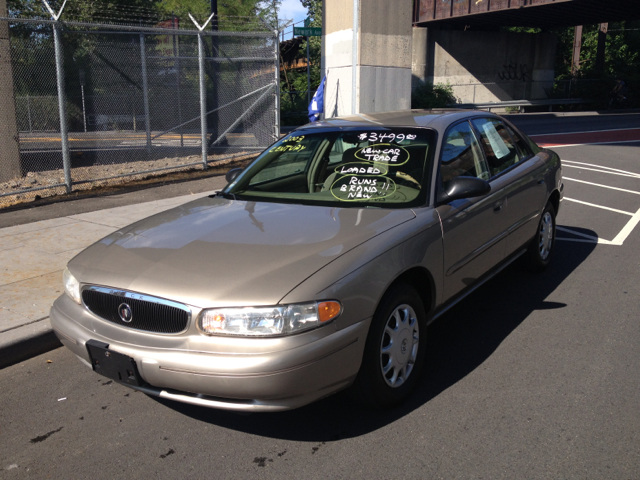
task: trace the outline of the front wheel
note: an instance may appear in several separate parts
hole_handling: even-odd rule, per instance
[[[385,294],[373,318],[367,339],[361,368],[353,387],[359,401],[375,408],[385,408],[398,404],[408,397],[415,387],[424,362],[426,341],[426,317],[422,301],[413,287],[405,284],[400,284],[393,287]]]
[[[525,258],[525,265],[531,271],[540,272],[546,269],[550,262],[554,248],[556,233],[555,209],[549,201],[544,209],[539,222],[536,234],[529,246]]]

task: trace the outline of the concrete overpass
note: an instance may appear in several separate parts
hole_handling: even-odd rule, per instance
[[[324,0],[323,70],[327,73],[325,108],[327,117],[350,114],[410,108],[411,88],[420,81],[455,84],[454,93],[464,103],[545,98],[553,85],[556,37],[552,33],[533,34],[500,32],[500,26],[525,26],[546,28],[600,23],[640,18],[638,0],[396,0]]]
[[[444,28],[485,27],[518,26],[550,28],[621,21],[640,17],[640,7],[637,0],[613,0],[609,1],[595,0],[414,0],[414,24],[418,26]]]

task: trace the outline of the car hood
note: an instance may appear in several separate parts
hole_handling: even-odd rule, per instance
[[[228,200],[217,197],[206,197],[139,221],[112,234],[82,252],[69,263],[69,269],[81,283],[119,288],[175,300],[199,307],[276,304],[292,289],[333,260],[367,240],[416,217],[410,209],[390,210],[367,208],[342,208]]]

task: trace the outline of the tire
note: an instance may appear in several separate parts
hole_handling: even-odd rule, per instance
[[[422,301],[414,288],[405,284],[399,284],[392,287],[383,297],[373,317],[367,338],[361,367],[352,389],[357,401],[373,408],[389,408],[402,402],[412,393],[419,378],[424,363],[426,342],[426,317]]]
[[[556,236],[556,216],[555,209],[551,203],[548,203],[542,213],[535,236],[532,240],[525,255],[525,266],[529,271],[536,272],[541,272],[545,270],[550,263],[553,254]]]

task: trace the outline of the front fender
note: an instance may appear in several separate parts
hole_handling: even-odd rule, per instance
[[[442,243],[440,221],[434,209],[418,209],[416,218],[369,240],[341,256],[310,277],[286,295],[279,303],[295,303],[313,300],[336,299],[342,302],[343,312],[337,321],[337,329],[342,329],[361,321],[372,317],[382,297],[393,282],[405,272],[415,267],[427,268],[435,280],[435,304],[440,303],[440,289],[442,274]]]

